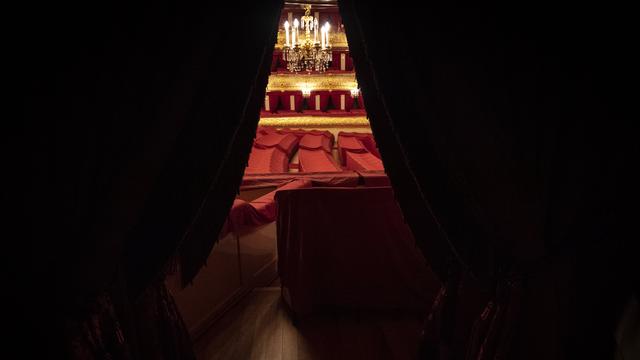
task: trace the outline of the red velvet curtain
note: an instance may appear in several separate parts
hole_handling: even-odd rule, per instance
[[[411,5],[387,3],[372,7],[367,1],[343,0],[340,7],[357,76],[372,127],[387,172],[407,220],[430,263],[443,282],[452,283],[440,333],[443,358],[464,357],[466,342],[450,346],[460,333],[455,324],[470,305],[467,297],[454,295],[476,285],[496,303],[514,310],[499,311],[493,329],[485,340],[493,357],[502,336],[507,339],[500,355],[509,358],[606,358],[613,354],[612,335],[618,307],[638,278],[630,271],[629,243],[621,230],[630,231],[628,194],[634,187],[628,165],[637,162],[630,127],[629,99],[621,84],[631,69],[628,45],[629,20],[617,20],[616,6],[581,6],[580,10],[548,1],[525,8],[522,3],[472,2],[427,2],[414,17]],[[497,291],[513,278],[523,278],[519,293],[503,301]],[[458,286],[451,274],[460,273],[472,280]],[[474,306],[478,318],[483,308]]]
[[[116,349],[122,344],[134,358],[156,358],[152,333],[135,330],[150,325],[145,321],[159,321],[170,331],[180,329],[170,316],[159,318],[132,317],[136,304],[150,296],[149,305],[164,289],[158,282],[180,246],[187,276],[196,274],[213,245],[236,194],[250,150],[264,96],[282,1],[269,0],[246,6],[205,1],[187,2],[113,2],[102,4],[87,2],[26,5],[14,10],[16,48],[6,49],[21,60],[12,70],[21,74],[25,130],[14,155],[23,165],[21,185],[12,192],[21,194],[26,223],[21,227],[26,239],[14,242],[17,249],[7,249],[9,264],[16,274],[6,288],[18,321],[15,328],[17,353],[26,358],[45,358],[28,352],[45,352],[48,358],[69,358],[69,342],[76,327],[95,326],[91,319],[99,312],[98,299],[108,298],[114,305],[113,319],[123,330],[111,338],[120,342],[91,343],[94,358],[126,358]],[[159,314],[169,314],[171,306],[158,306]],[[102,330],[117,331],[115,327],[105,325]],[[181,358],[167,353],[164,358]],[[121,266],[123,275],[115,276]]]

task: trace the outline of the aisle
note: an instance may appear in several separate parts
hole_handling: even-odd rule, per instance
[[[280,287],[257,288],[239,304],[232,309],[199,339],[195,346],[199,360],[229,359],[315,359],[414,359],[421,327],[421,320],[397,313],[375,313],[334,311],[309,319],[297,327],[294,326],[280,299]]]

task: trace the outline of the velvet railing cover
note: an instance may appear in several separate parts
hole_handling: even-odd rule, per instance
[[[406,218],[434,271],[445,283],[455,264],[488,294],[514,276],[524,284],[518,294],[518,314],[504,317],[516,323],[505,326],[513,352],[504,352],[507,358],[609,358],[613,353],[613,328],[620,303],[638,277],[631,270],[627,231],[638,234],[630,225],[632,182],[630,166],[638,162],[630,120],[638,116],[623,85],[631,74],[630,21],[615,5],[598,6],[585,4],[577,7],[544,1],[533,4],[465,1],[422,3],[414,8],[411,3],[384,3],[373,7],[368,1],[340,0],[340,9],[364,102],[385,167]],[[457,359],[465,344],[447,354]],[[439,227],[428,227],[434,218]]]
[[[332,188],[322,187],[291,190],[283,189],[275,194],[277,213],[278,269],[282,284],[283,299],[297,316],[304,317],[326,306],[365,309],[377,309],[410,311],[422,316],[440,285],[426,263],[421,253],[415,246],[415,242],[389,187],[351,188]]]

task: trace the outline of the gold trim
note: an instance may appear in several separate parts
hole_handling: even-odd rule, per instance
[[[301,117],[273,117],[261,118],[258,124],[262,126],[281,127],[290,127],[294,126],[303,127],[355,127],[370,126],[368,119],[364,116],[342,117],[320,117],[305,116]]]
[[[332,50],[348,50],[348,44],[345,32],[339,31],[341,32],[330,32],[330,43]],[[277,41],[274,48],[281,50],[283,48],[285,41],[285,33],[283,28],[279,28],[277,36]]]
[[[335,73],[337,74],[327,73],[317,74],[274,74],[270,75],[267,87],[267,91],[291,90],[300,90],[307,89],[312,90],[316,89],[323,90],[349,90],[358,88],[358,84],[354,73]]]

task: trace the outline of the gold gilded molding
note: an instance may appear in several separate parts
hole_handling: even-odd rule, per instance
[[[310,126],[319,127],[355,127],[370,126],[369,122],[366,116],[340,117],[300,116],[302,117],[273,117],[261,118],[258,124],[262,126],[281,127],[312,127]]]
[[[269,76],[267,91],[292,90],[300,90],[307,89],[312,90],[316,89],[323,90],[349,90],[359,88],[355,77],[355,73],[324,73],[320,74],[314,73],[312,74],[273,74]]]
[[[348,44],[345,32],[340,31],[338,32],[330,32],[330,43],[331,47],[335,50],[339,50],[348,49]],[[283,28],[279,28],[277,36],[277,41],[275,47],[277,49],[282,49],[285,42],[285,33]]]

